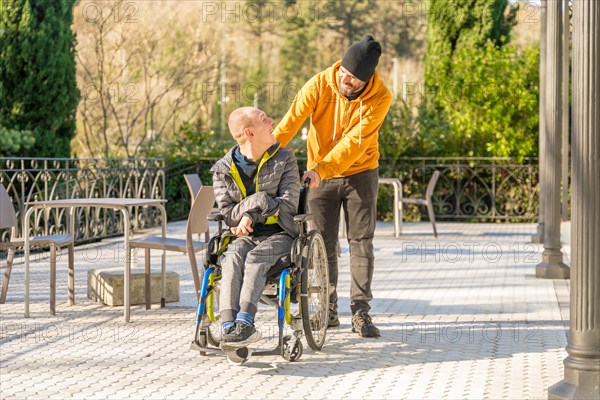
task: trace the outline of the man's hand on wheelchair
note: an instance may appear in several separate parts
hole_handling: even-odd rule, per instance
[[[253,222],[251,218],[245,215],[244,215],[241,220],[237,227],[232,227],[231,229],[232,233],[236,235],[237,236],[244,236],[249,235],[249,233],[253,232],[252,225]]]
[[[301,182],[303,182],[307,179],[310,179],[309,189],[314,189],[318,187],[321,180],[320,176],[317,172],[313,170],[310,170],[305,172],[301,179]]]

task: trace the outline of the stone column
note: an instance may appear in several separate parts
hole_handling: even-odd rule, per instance
[[[562,182],[561,205],[561,213],[562,221],[569,221],[569,210],[568,206],[569,202],[569,95],[570,83],[569,79],[570,55],[570,23],[569,0],[563,0],[563,48],[562,71],[562,144],[562,161],[561,172]]]
[[[549,388],[549,399],[598,399],[600,391],[600,189],[600,41],[598,30],[600,23],[600,3],[596,0],[574,0],[573,5],[573,114],[572,151],[572,270],[570,300],[570,333],[566,350],[569,355],[564,362],[565,369],[563,380]]]
[[[560,239],[561,207],[560,197],[561,169],[561,160],[562,96],[561,92],[562,38],[561,20],[562,12],[562,1],[551,0],[546,2],[547,11],[546,44],[546,62],[545,113],[546,117],[545,126],[545,137],[543,167],[540,171],[542,196],[544,200],[544,250],[542,254],[542,262],[536,266],[536,276],[540,278],[561,279],[569,278],[569,268],[563,262]]]
[[[544,240],[544,208],[543,204],[544,200],[542,182],[542,177],[543,161],[545,156],[544,152],[545,122],[545,104],[546,56],[546,33],[547,21],[546,2],[542,0],[541,7],[540,28],[541,32],[540,37],[540,65],[539,98],[539,119],[538,162],[539,178],[538,183],[540,190],[538,194],[538,223],[536,232],[531,239],[532,243],[543,244]]]

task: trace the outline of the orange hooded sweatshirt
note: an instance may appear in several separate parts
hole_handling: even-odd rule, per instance
[[[290,108],[273,133],[278,141],[284,146],[289,143],[308,116],[312,114],[307,143],[308,157],[308,168],[316,171],[322,179],[354,175],[361,172],[377,168],[379,164],[378,132],[390,107],[393,98],[381,79],[377,70],[368,82],[364,90],[357,99],[350,101],[338,91],[340,60],[331,67],[311,78],[298,93]]]

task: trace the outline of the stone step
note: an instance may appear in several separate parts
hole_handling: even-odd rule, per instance
[[[122,268],[97,268],[88,271],[88,298],[109,306],[122,306],[124,303],[124,272]],[[143,269],[132,268],[130,286],[130,300],[132,305],[145,304],[144,273]],[[180,293],[179,286],[179,276],[176,272],[166,271],[166,290],[165,294],[166,302],[178,302]],[[151,272],[151,303],[154,304],[160,303],[161,297],[161,272]]]

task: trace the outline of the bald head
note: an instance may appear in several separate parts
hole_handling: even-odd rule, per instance
[[[253,127],[256,116],[259,114],[259,110],[254,107],[242,107],[233,111],[230,115],[228,121],[228,126],[231,133],[234,139],[237,142],[241,144],[245,141],[243,133],[244,133],[244,129]]]

